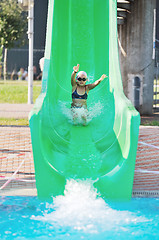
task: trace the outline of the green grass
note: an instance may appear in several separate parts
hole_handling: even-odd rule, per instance
[[[140,125],[147,126],[159,126],[159,121],[155,120],[153,121],[146,121]]]
[[[5,82],[1,80],[0,83],[0,103],[8,103],[12,104],[19,103],[27,103],[28,99],[28,82],[26,81],[11,81],[9,80],[4,83]],[[35,104],[35,101],[39,95],[41,90],[41,81],[34,81],[33,84],[33,101]]]
[[[26,81],[14,81],[8,80],[5,82],[2,80],[0,80],[0,103],[7,103],[11,104],[20,103],[27,103],[28,99],[28,82]],[[24,119],[6,118],[0,118],[0,125],[2,126],[7,125],[14,126],[28,126],[29,124],[28,119]],[[41,81],[34,81],[33,84],[33,101],[35,104],[35,101],[39,95],[41,90]]]
[[[4,80],[0,80],[0,103],[11,103],[9,104],[18,103],[27,103],[28,93],[28,82],[26,81],[15,81],[7,80],[4,84]],[[29,125],[28,120],[29,119],[23,119],[5,118],[0,118],[0,125],[6,125],[27,126]],[[33,100],[35,104],[35,101],[39,95],[41,90],[41,81],[34,81],[33,84]],[[152,121],[147,121],[143,123],[142,124],[142,125],[147,126],[159,126],[159,121],[154,121],[156,120]],[[157,91],[159,92],[159,80],[158,83],[158,87]],[[159,96],[156,97],[159,99]]]
[[[7,118],[0,118],[0,126],[28,126],[29,124],[29,123],[28,119],[21,119]]]

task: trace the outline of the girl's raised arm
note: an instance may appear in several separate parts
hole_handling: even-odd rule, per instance
[[[73,67],[73,71],[71,77],[71,85],[74,86],[76,85],[76,81],[75,78],[76,74],[79,70],[79,64],[76,64],[78,65]]]

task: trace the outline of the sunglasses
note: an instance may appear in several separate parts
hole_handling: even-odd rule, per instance
[[[88,79],[86,78],[77,77],[76,79],[79,81],[86,81]]]

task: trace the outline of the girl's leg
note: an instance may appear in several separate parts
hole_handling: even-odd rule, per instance
[[[87,122],[87,116],[86,115],[82,115],[81,117],[83,121],[83,125],[85,126]]]
[[[84,127],[87,123],[88,110],[86,108],[84,112],[81,116],[81,117],[83,121],[83,122]]]
[[[78,118],[78,114],[77,113],[73,113],[73,122],[76,126],[78,122],[78,120],[77,122]]]
[[[72,108],[72,114],[73,122],[76,126],[78,122],[77,123],[78,117],[78,115],[75,108]]]

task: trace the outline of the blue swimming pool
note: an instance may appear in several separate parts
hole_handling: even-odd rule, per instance
[[[97,194],[96,190],[92,188],[90,184],[86,183],[80,183],[75,181],[73,182],[69,182],[65,190],[65,195],[56,197],[51,203],[41,202],[35,197],[0,197],[0,239],[9,239],[7,240],[17,239],[21,240],[26,239],[40,239],[38,240],[53,239],[76,240],[81,239],[92,240],[96,239],[100,240],[111,239],[115,240],[148,239],[159,239],[159,199],[134,198],[130,202],[124,203],[107,203],[99,196]]]

